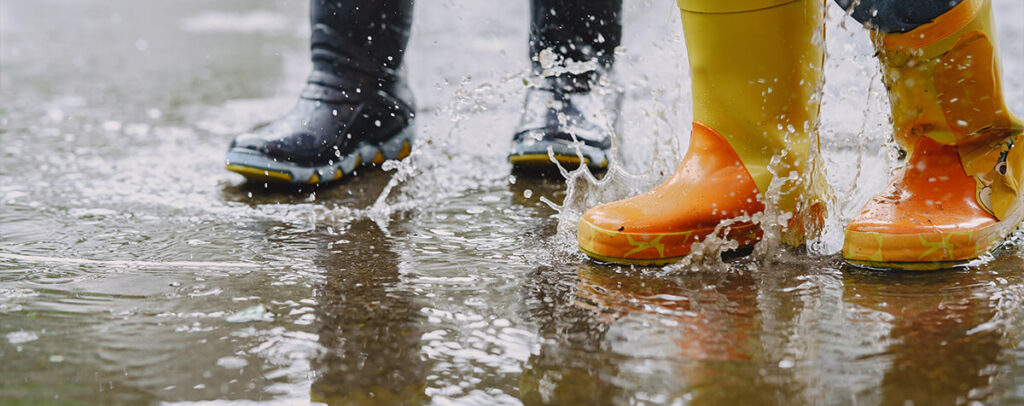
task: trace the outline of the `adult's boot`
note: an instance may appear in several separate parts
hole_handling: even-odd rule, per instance
[[[786,243],[801,244],[807,229],[820,219],[822,204],[818,203],[820,178],[816,176],[814,156],[818,148],[817,130],[821,71],[823,60],[824,0],[679,0],[691,72],[695,120],[688,150],[676,172],[663,184],[644,194],[595,207],[584,213],[578,225],[579,248],[590,257],[603,261],[631,264],[662,264],[676,261],[689,254],[694,243],[706,240],[711,234],[737,241],[740,247],[754,244],[763,234],[756,217],[769,205],[781,213],[776,220],[786,223]]]
[[[1021,122],[1006,108],[1002,95],[990,0],[965,0],[930,21],[905,32],[887,32],[884,26],[876,27],[872,33],[882,65],[892,111],[895,141],[906,154],[905,161],[884,191],[871,199],[846,229],[843,256],[848,262],[870,268],[920,270],[941,269],[972,260],[992,250],[1018,227],[1024,215],[1021,184],[1024,179],[1024,148]]]
[[[252,181],[299,184],[323,184],[348,176],[361,166],[406,157],[410,152],[414,135],[413,119],[415,114],[412,96],[399,72],[408,38],[412,15],[412,0],[311,0],[311,43],[313,70],[295,106],[281,118],[235,137],[226,156],[226,167]]]
[[[617,132],[623,93],[610,73],[614,63],[614,53],[621,40],[621,0],[531,0],[530,51],[533,77],[528,88],[519,125],[514,134],[508,159],[516,172],[527,174],[546,174],[557,170],[556,162],[567,169],[574,169],[582,163],[594,171],[604,170],[610,164],[613,134]]]

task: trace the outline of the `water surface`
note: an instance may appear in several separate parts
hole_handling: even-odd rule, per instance
[[[524,92],[527,2],[419,2],[408,63],[419,106],[419,143],[409,165],[391,171],[369,170],[338,186],[298,192],[249,185],[221,166],[231,136],[287,109],[307,72],[305,2],[167,1],[0,1],[0,353],[0,404],[306,403],[363,404],[1011,404],[1024,402],[1023,252],[1013,243],[989,262],[968,269],[924,274],[884,274],[845,268],[837,256],[843,223],[882,185],[893,160],[887,148],[887,108],[866,34],[831,8],[822,139],[839,205],[825,235],[807,250],[773,250],[729,263],[671,272],[595,264],[574,251],[573,210],[644,190],[667,176],[681,155],[690,121],[685,51],[673,2],[636,1],[626,4],[626,37],[618,69],[628,93],[623,134],[617,139],[625,172],[603,185],[575,184],[564,211],[555,210],[568,195],[564,181],[510,177],[504,155]],[[997,0],[1006,97],[1014,111],[1024,112],[1024,5]]]

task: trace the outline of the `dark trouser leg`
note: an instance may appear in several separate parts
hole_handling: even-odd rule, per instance
[[[900,33],[909,31],[919,26],[930,22],[959,4],[963,0],[835,0],[841,7],[849,12],[852,8],[851,16],[863,24],[869,25],[871,29],[885,33]]]
[[[540,73],[543,69],[539,60],[541,50],[548,49],[567,60],[588,61],[596,59],[603,69],[610,69],[614,62],[614,49],[620,44],[622,32],[621,17],[621,0],[531,0],[531,9],[530,52],[535,72]]]
[[[413,0],[311,0],[311,50],[315,70],[342,76],[353,73],[364,73],[375,77],[392,76],[401,63],[408,40],[412,19]]]

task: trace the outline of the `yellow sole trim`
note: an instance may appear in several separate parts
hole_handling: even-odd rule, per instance
[[[611,257],[599,254],[580,246],[579,249],[588,256],[596,260],[603,262],[620,264],[625,265],[650,266],[662,266],[677,262],[686,257],[684,256],[653,259],[635,259]]]
[[[976,258],[986,251],[988,247],[997,241],[997,233],[994,226],[984,229],[970,231],[935,233],[895,234],[846,230],[843,251],[844,260],[851,261],[869,262],[875,264],[893,264],[891,268],[910,267],[914,265],[897,266],[897,264],[955,263],[968,261]]]
[[[397,157],[397,160],[402,160],[409,156],[411,153],[411,145],[409,141],[403,141],[402,148],[399,153]]]
[[[525,154],[521,155],[510,155],[507,160],[515,166],[537,168],[547,167],[548,168],[555,167],[548,154]],[[580,158],[577,156],[555,155],[554,158],[560,165],[575,167],[579,166],[581,162]],[[588,166],[591,160],[584,158],[582,162]],[[598,167],[604,168],[608,162],[604,162]]]
[[[656,233],[635,233],[610,230],[595,226],[585,219],[581,219],[578,225],[577,236],[578,247],[583,252],[596,260],[627,265],[663,265],[676,262],[690,254],[692,244],[703,241],[714,232],[716,228],[710,228],[676,232]],[[753,224],[743,224],[729,230],[725,238],[736,241],[741,245],[734,251],[741,251],[750,247],[760,239],[760,228]],[[665,252],[668,247],[682,248],[670,253]],[[656,250],[657,257],[652,256],[650,250]],[[631,257],[637,254],[641,257]]]
[[[971,260],[957,261],[923,262],[880,262],[845,259],[846,262],[857,267],[880,271],[919,271],[923,272],[945,270],[951,269],[955,267],[967,264]]]
[[[1024,212],[1024,204],[1020,204],[1008,218],[985,228],[969,231],[920,234],[889,234],[846,230],[842,254],[845,261],[853,265],[879,270],[914,270],[923,271],[947,269],[967,263],[995,250],[1007,238],[1019,230]]]
[[[233,172],[238,173],[251,180],[274,182],[292,182],[292,177],[289,173],[258,168],[234,164],[230,164],[226,165],[226,169]]]

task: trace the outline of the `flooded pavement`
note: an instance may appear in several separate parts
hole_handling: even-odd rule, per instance
[[[406,165],[371,171],[335,186],[297,193],[248,184],[223,168],[223,154],[233,134],[278,115],[291,104],[307,71],[305,3],[231,0],[166,2],[42,0],[0,3],[0,404],[304,403],[353,404],[1012,404],[1024,402],[1024,254],[1019,237],[994,258],[970,268],[922,275],[863,272],[840,265],[841,225],[883,184],[894,159],[887,147],[887,107],[866,33],[831,7],[822,139],[838,206],[823,237],[804,250],[768,248],[728,264],[700,263],[684,269],[628,268],[595,264],[574,251],[574,214],[587,205],[623,197],[663,180],[680,158],[690,123],[685,53],[675,5],[668,1],[628,1],[619,73],[628,89],[623,133],[617,141],[624,166],[598,185],[510,176],[504,157],[525,89],[527,2],[419,2],[407,65],[420,106],[417,149]],[[1007,103],[1019,113],[1024,107],[1024,3],[996,0]]]

